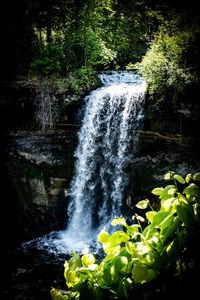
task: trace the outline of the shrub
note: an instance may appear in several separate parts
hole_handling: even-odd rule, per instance
[[[132,218],[134,223],[131,225],[127,224],[126,219],[122,216],[112,220],[112,225],[120,227],[120,229],[111,234],[104,229],[99,233],[98,240],[102,245],[105,255],[99,263],[94,255],[88,252],[81,255],[75,252],[69,260],[64,263],[64,275],[68,291],[64,292],[54,288],[50,291],[53,300],[79,299],[128,299],[135,295],[137,299],[152,299],[152,297],[159,297],[156,299],[161,299],[169,293],[170,296],[174,293],[179,296],[180,287],[180,283],[186,273],[199,266],[198,260],[194,253],[198,253],[195,242],[197,237],[200,224],[200,172],[193,175],[189,174],[184,178],[173,172],[168,172],[165,176],[165,180],[170,182],[164,187],[153,188],[152,193],[159,203],[159,211],[154,211],[150,202],[148,199],[142,200],[137,203],[136,207],[144,211],[144,217],[134,213]],[[177,290],[170,287],[175,281],[177,285]]]
[[[174,30],[170,32],[170,29],[161,29],[158,34],[140,63],[136,65],[137,70],[144,78],[147,82],[151,93],[164,89],[168,89],[170,88],[178,92],[183,90],[186,86],[191,84],[197,81],[197,73],[195,63],[191,58],[193,55],[195,58],[195,48],[196,40],[199,34],[197,30],[188,30],[178,31]]]

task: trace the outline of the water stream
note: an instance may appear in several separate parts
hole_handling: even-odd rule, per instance
[[[99,74],[99,76],[104,86],[92,92],[85,100],[85,113],[79,135],[79,143],[75,154],[76,160],[75,171],[70,190],[70,204],[68,210],[68,217],[69,221],[67,229],[62,235],[68,248],[74,247],[81,248],[95,238],[99,230],[103,227],[108,227],[112,218],[121,214],[124,200],[126,195],[126,189],[128,182],[127,171],[134,156],[138,144],[139,130],[141,127],[144,116],[144,97],[146,85],[144,81],[138,76],[133,73],[119,72],[107,73]]]
[[[111,231],[110,223],[113,218],[122,214],[125,204],[127,196],[127,188],[129,181],[128,170],[133,167],[132,162],[137,149],[139,134],[144,118],[144,107],[146,83],[137,75],[131,72],[111,72],[99,74],[103,86],[91,92],[85,99],[85,110],[81,128],[78,134],[78,144],[75,154],[75,168],[69,191],[69,200],[67,220],[67,228],[59,232],[51,232],[47,235],[43,236],[22,244],[23,249],[27,252],[31,249],[35,248],[53,253],[66,253],[72,250],[80,251],[86,247],[93,247],[93,252],[98,251],[98,244],[96,240],[98,232],[104,227]]]
[[[72,250],[80,251],[86,247],[92,247],[93,252],[98,251],[98,244],[96,241],[97,233],[104,227],[111,231],[110,223],[113,218],[122,214],[125,204],[127,196],[127,188],[129,181],[128,170],[133,167],[132,162],[137,149],[139,134],[144,118],[144,107],[146,83],[137,75],[131,72],[112,72],[99,74],[103,86],[90,93],[85,99],[85,110],[81,128],[78,134],[78,145],[74,155],[76,160],[74,174],[71,183],[69,193],[69,200],[67,220],[67,228],[59,232],[52,232],[47,235],[25,243],[21,246],[27,251],[32,248],[43,249],[52,253],[66,253]]]

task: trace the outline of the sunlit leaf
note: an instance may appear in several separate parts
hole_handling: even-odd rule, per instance
[[[164,180],[168,180],[172,179],[172,172],[170,171],[164,175]]]
[[[160,195],[162,193],[163,189],[163,187],[157,187],[159,188],[155,188],[150,192],[155,195]]]
[[[132,241],[127,241],[125,245],[125,247],[127,251],[130,255],[133,255],[135,250],[135,243],[131,242]]]
[[[151,251],[151,247],[144,241],[139,242],[135,243],[136,245],[135,249],[135,253],[140,259],[144,257],[144,255],[145,255]]]
[[[135,264],[132,271],[132,276],[133,280],[137,283],[141,283],[145,282],[148,274],[148,269],[147,267],[143,265],[138,263],[139,264]]]
[[[87,253],[89,254],[84,254],[81,258],[84,265],[87,266],[88,266],[95,263],[95,259],[96,260],[93,254]]]
[[[152,233],[150,229],[150,231],[146,233],[145,237],[147,238],[148,244],[149,244],[154,248],[156,248],[157,245],[160,237],[159,234],[159,232],[154,230],[151,228],[152,229]]]
[[[128,234],[121,230],[114,232],[110,237],[108,241],[111,245],[111,246],[115,247],[113,246],[117,246],[124,242],[128,241],[130,238],[130,236]]]
[[[180,193],[178,193],[178,200],[180,204],[182,202],[187,203],[187,199]]]
[[[145,254],[143,260],[142,258],[142,262],[146,265],[150,265],[149,266],[153,265],[155,261],[155,257],[153,252],[151,251],[149,251],[149,252]]]
[[[189,182],[192,177],[191,174],[187,174],[187,176],[185,178],[186,183],[190,183]]]
[[[82,266],[80,256],[78,254],[74,254],[74,256],[67,261],[69,262],[65,262],[65,268],[69,268],[71,270],[75,270]]]
[[[160,195],[160,199],[163,200],[165,200],[169,198],[170,197],[174,196],[177,190],[175,186],[173,185],[169,185],[165,187]]]
[[[132,237],[135,233],[137,233],[140,227],[138,224],[134,224],[132,225],[127,225],[126,230],[127,234]]]
[[[156,213],[158,214],[155,214],[152,225],[155,226],[159,227],[159,226],[164,219],[171,214],[168,212],[159,211],[159,212]]]
[[[61,293],[61,291],[57,289],[53,288],[51,288],[50,293],[52,300],[67,300],[71,298],[66,294]]]
[[[138,202],[135,206],[140,209],[146,209],[149,203],[149,200],[147,199],[143,200],[142,200]]]
[[[121,273],[126,273],[127,271],[128,262],[128,258],[125,256],[117,256],[114,261],[117,271]]]
[[[102,229],[98,236],[98,240],[100,243],[104,243],[107,242],[107,241],[110,236],[108,232],[106,231],[104,230],[106,229]]]
[[[145,222],[145,219],[141,216],[137,214],[135,214],[135,218],[140,222]]]
[[[182,176],[176,174],[174,175],[174,179],[176,179],[179,183],[184,184],[185,184],[185,181]]]
[[[145,214],[147,219],[150,223],[152,223],[154,216],[158,213],[154,211],[147,211],[149,212],[145,212],[147,213]]]
[[[163,241],[167,239],[170,235],[172,235],[173,232],[177,229],[179,224],[180,224],[180,219],[177,215],[176,217],[170,219],[167,225],[162,231],[162,239]]]
[[[81,279],[79,275],[78,277],[78,272],[76,271],[71,271],[71,269],[68,273],[67,280],[66,278],[66,283],[68,287],[68,288],[72,287],[81,281]]]
[[[146,227],[142,233],[143,234],[145,238],[149,240],[150,239],[154,236],[156,236],[156,234],[158,230],[158,226],[153,226],[155,225],[151,224],[150,225]]]
[[[163,230],[168,227],[171,223],[172,221],[173,223],[174,217],[174,213],[170,213],[172,214],[168,214],[168,216],[167,216],[161,221],[159,226],[160,226],[162,232],[163,234]]]
[[[192,183],[184,189],[183,194],[185,194],[187,199],[190,201],[200,200],[200,191],[197,185],[193,183]]]
[[[135,264],[132,271],[132,276],[133,280],[137,283],[144,283],[152,280],[157,277],[155,276],[157,275],[155,271],[142,264],[138,263],[139,264]]]
[[[126,226],[126,221],[124,217],[120,217],[118,218],[114,218],[111,223],[112,226],[123,225],[121,226]]]
[[[174,197],[171,197],[163,201],[161,201],[161,209],[159,210],[164,211],[172,211],[172,209],[176,209],[175,208],[178,203],[178,199]]]

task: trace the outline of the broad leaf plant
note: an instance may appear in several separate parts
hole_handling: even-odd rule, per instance
[[[137,209],[141,210],[141,215],[135,214],[132,217],[133,222],[128,224],[125,218],[121,216],[112,220],[112,226],[116,226],[116,230],[111,234],[104,229],[102,229],[98,236],[98,242],[101,243],[104,251],[104,256],[100,261],[91,253],[87,252],[81,255],[73,251],[71,258],[64,263],[64,275],[68,289],[65,291],[52,287],[50,292],[52,300],[83,299],[101,300],[102,299],[129,299],[137,292],[139,287],[141,291],[150,284],[156,282],[161,275],[166,270],[170,270],[172,276],[180,276],[187,268],[191,268],[195,263],[192,258],[185,259],[189,238],[200,228],[200,172],[193,175],[189,174],[184,178],[172,171],[166,174],[164,178],[169,184],[164,187],[160,187],[154,188],[151,192],[154,198],[153,201],[158,203],[159,209],[154,210],[150,201],[147,199],[140,201],[136,204]]]

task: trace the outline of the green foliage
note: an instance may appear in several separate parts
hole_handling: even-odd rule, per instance
[[[69,83],[70,84],[69,89],[70,89],[72,93],[80,93],[83,91],[88,91],[95,87],[96,87],[100,84],[99,83],[98,79],[95,73],[91,67],[83,67],[79,69],[78,69],[74,72],[73,73]]]
[[[30,72],[29,70],[30,75],[36,75],[38,74],[44,76],[48,76],[53,74],[57,74],[61,73],[62,69],[61,58],[63,55],[63,50],[61,46],[57,43],[53,41],[52,42],[45,44],[41,45],[38,57],[31,63],[30,68]]]
[[[153,189],[152,194],[156,199],[160,201],[160,207],[158,211],[153,210],[148,199],[139,201],[136,205],[137,208],[144,210],[146,219],[136,214],[132,217],[135,223],[131,225],[127,224],[126,219],[122,216],[112,220],[112,226],[121,226],[121,229],[111,234],[104,229],[98,234],[98,241],[101,243],[106,256],[98,263],[93,254],[87,253],[80,255],[75,252],[72,253],[72,257],[64,263],[64,276],[69,291],[65,292],[51,288],[51,296],[53,300],[77,299],[127,299],[131,296],[137,295],[139,287],[140,294],[139,299],[146,299],[145,292],[146,287],[151,288],[156,280],[158,281],[163,272],[168,272],[170,277],[175,278],[182,278],[184,272],[191,268],[195,263],[194,259],[190,252],[190,246],[189,239],[197,232],[200,225],[200,214],[199,210],[200,202],[199,172],[193,175],[189,174],[184,178],[173,172],[168,172],[165,176],[165,180],[171,182],[166,186]],[[157,287],[158,298],[162,297],[161,290],[163,289]],[[161,283],[164,287],[166,282]]]
[[[197,47],[195,46],[200,33],[198,29],[188,28],[181,30],[173,24],[168,24],[168,26],[163,26],[157,34],[149,49],[140,63],[135,66],[147,82],[149,86],[149,91],[153,93],[158,90],[172,89],[178,92],[183,90],[187,86],[197,81],[198,73],[197,67],[199,63],[199,60],[196,56]]]
[[[126,5],[122,3],[116,6],[116,1],[112,0],[104,1],[88,1],[69,4],[67,0],[59,0],[56,4],[49,7],[40,7],[42,16],[45,16],[42,20],[36,16],[35,25],[35,31],[38,36],[38,48],[32,61],[30,68],[30,74],[48,75],[57,74],[64,75],[68,72],[72,72],[76,69],[84,68],[100,69],[124,67],[127,63],[131,62],[135,63],[146,52],[147,36],[147,30],[151,23],[152,18],[146,9],[136,3]],[[50,15],[47,13],[50,8]],[[62,8],[63,14],[61,12]]]

